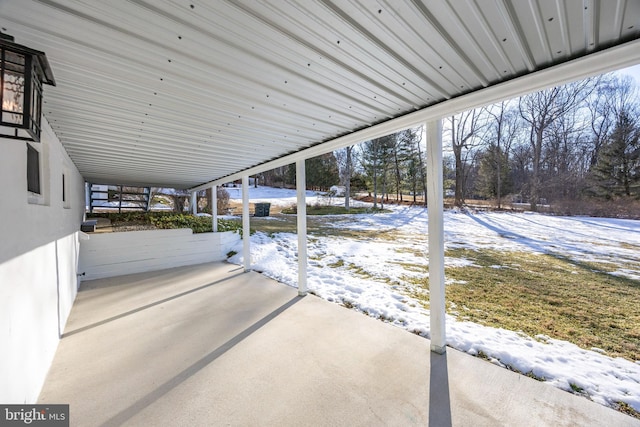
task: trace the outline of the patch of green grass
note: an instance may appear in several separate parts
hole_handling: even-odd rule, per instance
[[[640,412],[637,411],[628,404],[625,402],[620,401],[615,403],[615,409],[626,414],[636,418],[640,419]]]
[[[640,251],[640,246],[626,242],[620,242],[619,244],[621,248],[636,250]]]
[[[383,209],[366,207],[351,207],[347,210],[344,206],[328,205],[307,205],[307,215],[345,215],[360,214],[383,213],[387,213],[392,211]],[[297,206],[293,205],[282,210],[282,214],[297,214]]]
[[[338,259],[336,262],[328,264],[327,267],[334,268],[338,268],[344,266],[345,264],[343,259]]]
[[[513,368],[509,365],[508,367],[512,370],[517,372],[523,374],[528,377],[536,380],[542,382],[546,381],[546,378],[544,377],[539,376],[533,373],[533,371],[530,371],[526,373],[523,373]]]
[[[509,364],[503,365],[508,369],[512,371],[536,380],[542,382],[546,381],[546,379],[533,373],[533,371],[523,372],[517,369]],[[475,356],[481,359],[488,361],[492,361],[493,358],[488,355],[482,351],[479,351]]]
[[[373,276],[368,272],[356,264],[351,263],[347,265],[347,267],[350,271],[359,276],[366,279],[371,279]]]
[[[464,312],[465,320],[487,325],[523,332],[530,336],[542,334],[558,339],[566,340],[587,349],[594,347],[603,348],[611,357],[622,357],[635,361],[640,353],[640,291],[640,282],[609,274],[594,263],[580,263],[560,256],[537,254],[525,252],[503,252],[488,250],[453,249],[448,251],[445,256],[470,259],[479,267],[447,267],[446,278],[466,282],[447,285],[446,292],[447,301],[469,308]],[[414,297],[426,300],[429,296],[416,291]],[[422,279],[422,286],[427,286],[427,279]]]
[[[332,217],[329,222],[325,216],[319,215],[307,217],[307,233],[310,240],[316,237],[323,237],[328,236],[350,238],[362,240],[375,240],[379,241],[384,240],[393,241],[397,241],[397,232],[394,230],[356,230],[335,226],[343,222],[349,222],[353,220],[349,215],[337,216]],[[251,217],[251,226],[252,230],[264,232],[270,235],[281,232],[290,233],[297,233],[297,220],[296,216],[275,214],[270,217]],[[229,220],[241,224],[241,218]]]
[[[570,383],[571,390],[575,393],[578,394],[582,394],[584,393],[584,389],[576,384],[574,383]]]
[[[353,309],[355,306],[352,301],[348,300],[342,299],[342,305],[347,308],[349,309]]]

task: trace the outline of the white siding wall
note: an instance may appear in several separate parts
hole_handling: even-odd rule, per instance
[[[206,233],[193,234],[190,229],[171,229],[97,234],[89,234],[89,240],[81,240],[79,273],[84,273],[82,280],[94,279],[188,265],[224,260],[230,250],[240,239],[240,235],[234,232]]]
[[[26,142],[0,138],[0,245],[0,403],[35,403],[54,355],[59,339],[59,330],[63,329],[76,294],[78,283],[76,274],[79,251],[78,233],[84,212],[84,180],[45,120],[43,126],[42,142],[36,145],[41,149],[41,184],[43,195],[38,204],[30,203],[27,189],[26,154]],[[67,181],[66,204],[62,199],[62,173]]]

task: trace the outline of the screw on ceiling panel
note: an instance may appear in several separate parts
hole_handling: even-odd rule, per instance
[[[195,8],[195,5],[194,4],[190,4],[190,8],[193,9]]]
[[[555,18],[551,17],[549,19],[548,17],[548,22],[554,21],[552,20]]]

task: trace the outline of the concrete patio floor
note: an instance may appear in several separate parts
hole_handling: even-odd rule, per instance
[[[70,403],[71,425],[206,426],[304,426],[322,425],[345,426],[640,426],[640,421],[587,400],[449,348],[443,356],[430,353],[428,340],[314,296],[298,297],[296,290],[230,264],[216,263],[83,282],[38,403]]]

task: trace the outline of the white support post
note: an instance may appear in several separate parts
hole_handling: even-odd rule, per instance
[[[194,215],[196,215],[198,213],[197,206],[197,191],[192,191],[191,196],[191,210],[193,214]]]
[[[212,198],[211,202],[212,210],[212,229],[213,233],[218,231],[217,200],[217,186],[213,185],[211,189]]]
[[[443,196],[442,134],[442,124],[440,119],[426,123],[427,159],[427,196],[428,218],[429,276],[430,312],[431,351],[441,354],[446,352],[445,305],[444,255]]]
[[[249,205],[249,184],[248,175],[244,175],[242,178],[242,200],[243,204],[242,209],[243,241],[243,248],[244,268],[245,272],[250,271],[251,267],[250,244],[250,228]]]
[[[305,159],[296,160],[296,176],[297,198],[297,223],[298,245],[298,292],[299,296],[303,296],[307,294],[307,226],[306,203],[306,182]]]

